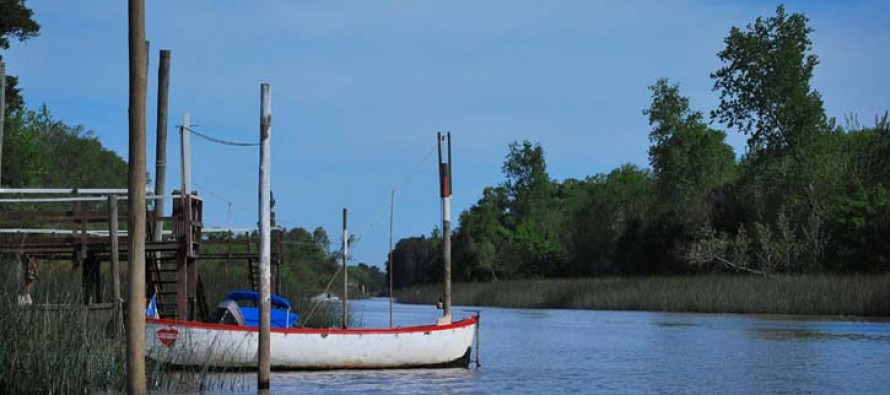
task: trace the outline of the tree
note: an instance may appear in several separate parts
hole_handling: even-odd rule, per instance
[[[502,188],[488,187],[483,192],[483,197],[474,205],[460,215],[460,225],[455,234],[454,252],[455,260],[454,274],[456,278],[469,280],[482,279],[497,281],[499,276],[510,270],[500,258],[510,232],[503,226],[504,214],[506,209],[505,194]]]
[[[121,187],[126,185],[127,175],[126,162],[113,152],[104,148],[91,131],[85,131],[82,126],[70,126],[54,119],[44,105],[39,111],[18,111],[9,118],[5,132],[3,148],[3,184],[14,187]]]
[[[422,236],[402,239],[397,242],[392,254],[393,280],[393,288],[398,289],[429,282],[425,275],[429,270],[431,263],[436,257],[434,244],[432,240]]]
[[[662,198],[674,209],[682,209],[687,207],[692,199],[702,200],[712,189],[728,180],[734,170],[735,159],[732,147],[725,143],[725,133],[708,128],[700,112],[690,110],[688,98],[680,95],[678,84],[670,85],[667,79],[662,78],[649,88],[652,93],[652,103],[650,108],[643,111],[653,128],[650,134],[651,145],[649,151],[650,163],[658,183]]]
[[[818,63],[818,57],[811,53],[813,47],[808,35],[814,30],[807,26],[807,19],[804,15],[795,13],[787,15],[783,5],[776,8],[776,16],[764,19],[759,17],[743,31],[734,26],[725,40],[726,46],[717,56],[726,64],[710,76],[715,80],[713,89],[720,92],[721,103],[711,114],[713,119],[725,124],[731,128],[735,127],[749,136],[748,145],[752,152],[762,151],[767,152],[799,149],[813,133],[818,132],[825,122],[822,99],[818,92],[809,88],[814,68]]]
[[[10,44],[10,39],[16,39],[20,41],[25,41],[39,34],[40,25],[33,20],[33,11],[26,7],[25,0],[0,0],[0,49],[8,49]],[[17,77],[6,75],[6,108],[7,114],[24,109],[24,104],[20,94],[20,90],[17,86],[18,81]],[[0,55],[0,61],[2,61],[2,55]]]
[[[9,39],[14,38],[20,41],[24,41],[33,37],[39,34],[40,25],[33,20],[33,11],[28,8],[25,4],[25,0],[0,0],[0,15],[3,15],[0,19],[0,49],[8,49],[10,44]]]
[[[509,208],[516,224],[520,222],[543,204],[549,196],[550,188],[550,180],[546,168],[543,149],[539,144],[533,144],[527,140],[520,143],[514,141],[509,146],[509,152],[502,167],[506,180],[502,185],[507,194],[509,201]]]

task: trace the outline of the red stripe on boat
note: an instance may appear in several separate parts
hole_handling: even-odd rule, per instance
[[[351,334],[355,335],[370,334],[391,334],[438,331],[460,328],[477,324],[478,318],[477,314],[470,317],[450,324],[442,325],[433,325],[417,326],[397,328],[358,328],[354,329],[318,328],[273,328],[269,330],[274,333],[313,334],[343,334],[347,335]],[[165,319],[158,319],[146,318],[146,324],[186,327],[215,330],[244,331],[258,331],[259,327],[252,327],[184,321]]]

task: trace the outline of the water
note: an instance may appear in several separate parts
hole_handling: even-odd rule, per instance
[[[821,318],[633,312],[481,308],[481,369],[302,372],[272,372],[272,393],[314,393],[397,394],[437,393],[443,394],[566,393],[758,393],[890,393],[886,379],[890,373],[890,321],[840,321]],[[364,326],[389,326],[388,302],[385,298],[353,302],[351,309]],[[396,326],[429,324],[441,314],[434,306],[396,305],[394,309]],[[255,392],[256,373],[245,375],[223,392]],[[470,314],[458,306],[455,317]]]

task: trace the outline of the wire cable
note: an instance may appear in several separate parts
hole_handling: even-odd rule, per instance
[[[197,136],[209,141],[223,145],[247,147],[258,146],[261,144],[259,143],[250,143],[227,140],[217,138],[201,133],[196,130],[189,127],[183,127],[184,129]]]

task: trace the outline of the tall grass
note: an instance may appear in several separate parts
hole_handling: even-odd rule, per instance
[[[504,281],[493,283],[455,283],[453,291],[453,303],[463,305],[494,306],[528,308],[561,308],[719,313],[826,315],[849,316],[890,316],[890,274],[878,275],[817,275],[766,277],[744,276],[703,276],[545,280]],[[399,303],[434,303],[442,293],[439,285],[428,285],[397,291]]]
[[[0,288],[0,379],[0,393],[85,393],[103,390],[122,390],[125,385],[126,361],[124,338],[114,336],[114,313],[110,310],[88,310],[84,305],[66,309],[21,308],[15,303],[18,285],[14,283],[15,275],[8,271]],[[80,295],[67,289],[58,291],[57,297],[81,302]],[[42,303],[39,295],[34,303]]]

